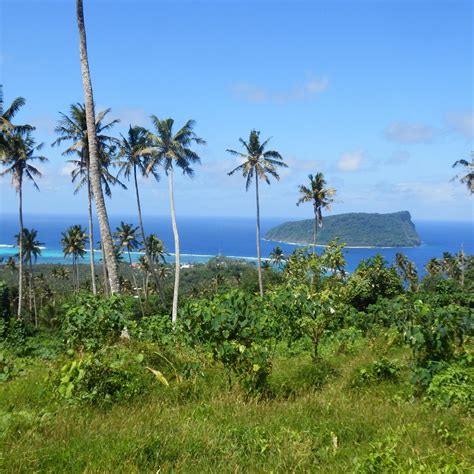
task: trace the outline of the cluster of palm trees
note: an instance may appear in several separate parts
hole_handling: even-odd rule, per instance
[[[137,234],[139,230],[144,253],[140,263],[154,279],[157,291],[162,294],[158,275],[154,267],[164,255],[163,243],[155,236],[145,234],[138,182],[140,176],[160,179],[160,170],[167,177],[175,252],[175,273],[171,320],[176,324],[179,292],[180,266],[180,244],[174,200],[174,171],[179,171],[191,178],[194,174],[193,166],[200,163],[200,157],[194,149],[194,145],[204,145],[205,141],[194,132],[195,122],[190,120],[176,130],[173,118],[162,119],[151,115],[152,131],[131,125],[126,136],[112,137],[109,132],[119,120],[106,121],[110,108],[96,114],[88,59],[86,33],[82,0],[76,0],[76,16],[79,35],[80,59],[85,104],[71,104],[69,115],[61,113],[55,132],[59,135],[53,145],[58,146],[67,141],[69,146],[62,152],[73,166],[71,177],[76,186],[75,193],[84,187],[87,191],[88,205],[88,230],[76,225],[63,234],[62,241],[65,255],[73,256],[73,279],[76,290],[80,283],[78,260],[84,256],[88,241],[90,256],[91,286],[93,293],[97,293],[95,274],[93,212],[93,203],[99,224],[104,286],[113,294],[121,291],[117,257],[117,246],[127,252],[131,265],[131,252],[139,248]],[[11,121],[26,101],[19,97],[5,110],[2,96],[0,100],[0,158],[5,168],[0,175],[10,174],[19,198],[19,235],[26,236],[23,218],[23,184],[28,181],[38,188],[36,180],[42,174],[34,163],[48,160],[40,152],[44,144],[37,144],[33,137],[34,126],[15,124]],[[258,279],[260,295],[264,294],[260,240],[260,216],[259,181],[269,184],[271,178],[279,179],[278,169],[287,166],[279,152],[267,149],[269,139],[260,141],[260,132],[251,130],[248,140],[239,139],[244,151],[226,150],[242,162],[227,174],[242,173],[247,191],[255,183],[256,213],[256,238]],[[116,243],[110,227],[104,195],[111,196],[113,186],[126,187],[120,176],[133,181],[138,215],[138,227],[123,223],[115,234]],[[327,187],[323,174],[309,175],[309,185],[299,185],[300,198],[296,205],[312,202],[314,214],[313,250],[316,246],[317,230],[322,224],[322,209],[329,209],[336,191]],[[27,250],[26,240],[18,238],[19,291],[18,318],[22,312],[23,288],[23,264],[27,262],[29,266],[38,254]],[[271,259],[279,266],[283,264],[283,255],[276,249]],[[472,189],[472,172],[461,179]],[[111,165],[119,165],[117,176],[111,170]],[[462,160],[456,164],[472,166]]]

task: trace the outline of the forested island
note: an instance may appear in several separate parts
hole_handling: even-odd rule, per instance
[[[408,211],[381,214],[377,213],[349,213],[330,216],[324,218],[323,226],[317,229],[317,245],[325,245],[336,237],[350,247],[413,247],[421,245],[421,241]],[[265,235],[266,240],[288,243],[309,244],[313,243],[313,233],[314,219],[286,222],[271,229]]]

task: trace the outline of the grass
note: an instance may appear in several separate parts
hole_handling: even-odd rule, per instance
[[[408,351],[397,346],[387,347],[385,339],[371,340],[362,339],[349,350],[340,351],[330,342],[323,346],[321,359],[315,363],[302,346],[291,351],[280,351],[274,362],[270,383],[273,396],[266,400],[248,400],[237,385],[230,388],[224,370],[210,366],[194,384],[172,382],[169,388],[159,385],[149,394],[106,408],[72,405],[54,398],[45,380],[50,370],[58,371],[59,361],[31,357],[22,361],[25,371],[11,380],[0,384],[0,470],[7,473],[30,472],[112,472],[116,473],[155,472],[324,472],[332,473],[361,472],[471,472],[474,467],[473,419],[457,409],[437,410],[421,400],[413,398],[408,378]],[[402,368],[398,381],[380,381],[357,387],[351,386],[355,373],[383,356],[399,362]]]

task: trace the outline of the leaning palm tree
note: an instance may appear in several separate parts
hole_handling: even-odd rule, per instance
[[[26,103],[25,99],[22,97],[18,97],[13,100],[9,107],[5,108],[3,96],[3,87],[4,86],[0,85],[0,125],[1,135],[7,134],[13,131],[21,132],[25,132],[35,130],[31,125],[23,125],[13,124],[12,121],[15,116],[19,111]]]
[[[314,215],[313,232],[313,252],[315,254],[317,233],[317,228],[322,226],[322,209],[326,209],[330,210],[330,204],[334,201],[333,197],[336,193],[335,188],[326,188],[326,182],[322,173],[317,173],[314,178],[312,174],[308,174],[309,183],[309,187],[305,185],[300,185],[298,188],[300,194],[300,198],[297,202],[297,207],[303,203],[310,202],[313,204]]]
[[[70,106],[69,116],[61,112],[55,131],[59,136],[52,145],[59,145],[65,141],[72,142],[68,148],[62,152],[63,156],[75,156],[76,158],[67,161],[74,166],[71,172],[72,182],[77,184],[74,194],[78,193],[81,188],[87,187],[88,207],[89,244],[92,292],[96,294],[94,250],[94,242],[92,208],[93,196],[90,175],[90,165],[86,113],[83,104],[77,103]],[[111,185],[119,184],[122,188],[126,187],[114,176],[110,173],[109,168],[111,161],[111,157],[118,143],[117,139],[106,133],[120,120],[104,121],[111,109],[109,108],[98,113],[95,119],[96,134],[99,153],[101,185],[106,195],[111,196]]]
[[[241,138],[238,139],[245,149],[244,153],[229,149],[226,151],[244,161],[244,162],[228,173],[229,176],[238,171],[241,172],[246,181],[246,190],[248,191],[253,179],[255,178],[256,201],[256,230],[257,252],[257,262],[259,286],[260,295],[263,296],[263,284],[261,254],[260,229],[259,183],[259,179],[263,180],[270,185],[270,175],[279,181],[279,176],[277,172],[277,168],[287,166],[279,152],[272,150],[264,150],[270,139],[266,140],[260,144],[260,131],[252,130],[249,137],[249,141],[247,142]]]
[[[37,230],[24,228],[23,230],[22,239],[23,259],[25,264],[28,264],[29,269],[28,273],[29,295],[29,309],[34,311],[35,325],[36,327],[38,324],[37,314],[36,297],[33,282],[33,264],[41,254],[41,247],[43,244],[37,238]],[[18,233],[15,237],[19,247],[20,245],[20,236]]]
[[[194,171],[190,165],[200,163],[200,156],[190,148],[194,144],[204,145],[206,142],[201,138],[199,138],[193,130],[195,122],[192,120],[187,121],[183,127],[174,134],[173,130],[174,120],[170,118],[161,120],[153,114],[151,118],[156,132],[148,134],[152,145],[144,151],[149,157],[149,159],[146,170],[147,175],[154,172],[159,164],[162,166],[168,178],[171,216],[175,248],[175,277],[172,310],[172,322],[175,326],[177,319],[177,314],[179,287],[180,267],[180,248],[179,235],[176,221],[173,184],[173,175],[174,167],[180,168],[183,174],[193,177]]]
[[[103,250],[107,267],[111,293],[120,293],[120,285],[117,262],[115,258],[113,241],[108,218],[105,202],[101,185],[100,158],[97,136],[95,125],[95,115],[92,85],[90,74],[87,50],[87,44],[82,0],[76,0],[76,11],[77,23],[79,34],[80,56],[86,115],[90,163],[89,168],[91,186],[95,204],[100,230],[101,240],[103,244]]]
[[[63,247],[63,252],[65,257],[72,256],[73,262],[73,270],[72,274],[73,278],[73,287],[79,292],[80,284],[78,258],[84,258],[87,239],[87,235],[85,229],[83,229],[81,225],[73,225],[67,229],[67,231],[62,233],[61,243]]]
[[[153,262],[147,244],[148,240],[145,233],[143,222],[140,196],[138,182],[138,175],[146,176],[148,157],[143,151],[150,147],[149,131],[141,127],[136,126],[134,127],[130,126],[126,137],[121,134],[118,156],[120,168],[120,172],[128,179],[133,177],[140,230],[145,253],[151,272],[154,277],[157,289],[162,295],[161,286],[156,274],[153,269]],[[158,182],[160,178],[156,168],[152,168],[150,171]]]
[[[459,180],[462,184],[466,184],[470,194],[474,194],[474,152],[471,152],[471,160],[470,162],[464,159],[457,160],[453,165],[453,167],[462,166],[464,169],[463,176],[456,175],[453,179]]]
[[[2,133],[0,141],[0,162],[7,168],[0,172],[0,177],[9,174],[12,176],[12,183],[19,196],[19,235],[23,235],[24,224],[23,223],[23,185],[25,180],[31,181],[35,189],[40,190],[35,180],[42,176],[40,171],[30,163],[37,161],[42,162],[47,161],[47,157],[37,154],[43,146],[43,144],[36,144],[30,130],[14,129],[7,133]],[[23,290],[23,251],[22,238],[19,241],[19,258],[18,262],[19,274],[19,289],[17,317],[21,319]]]

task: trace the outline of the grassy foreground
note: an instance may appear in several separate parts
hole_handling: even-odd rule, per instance
[[[0,471],[8,472],[310,472],[471,472],[474,467],[473,418],[458,409],[437,410],[421,399],[413,397],[408,368],[409,353],[406,349],[388,344],[385,337],[374,339],[361,338],[349,351],[328,342],[322,347],[320,360],[315,364],[303,347],[282,350],[274,362],[270,381],[271,395],[265,400],[248,399],[237,385],[229,386],[226,372],[211,364],[195,381],[171,382],[169,388],[158,383],[152,393],[104,408],[73,404],[52,397],[47,377],[51,371],[57,371],[63,361],[53,358],[29,357],[16,362],[25,369],[11,380],[0,384]],[[373,381],[353,386],[356,374],[382,356],[398,364],[400,371],[394,381]]]

